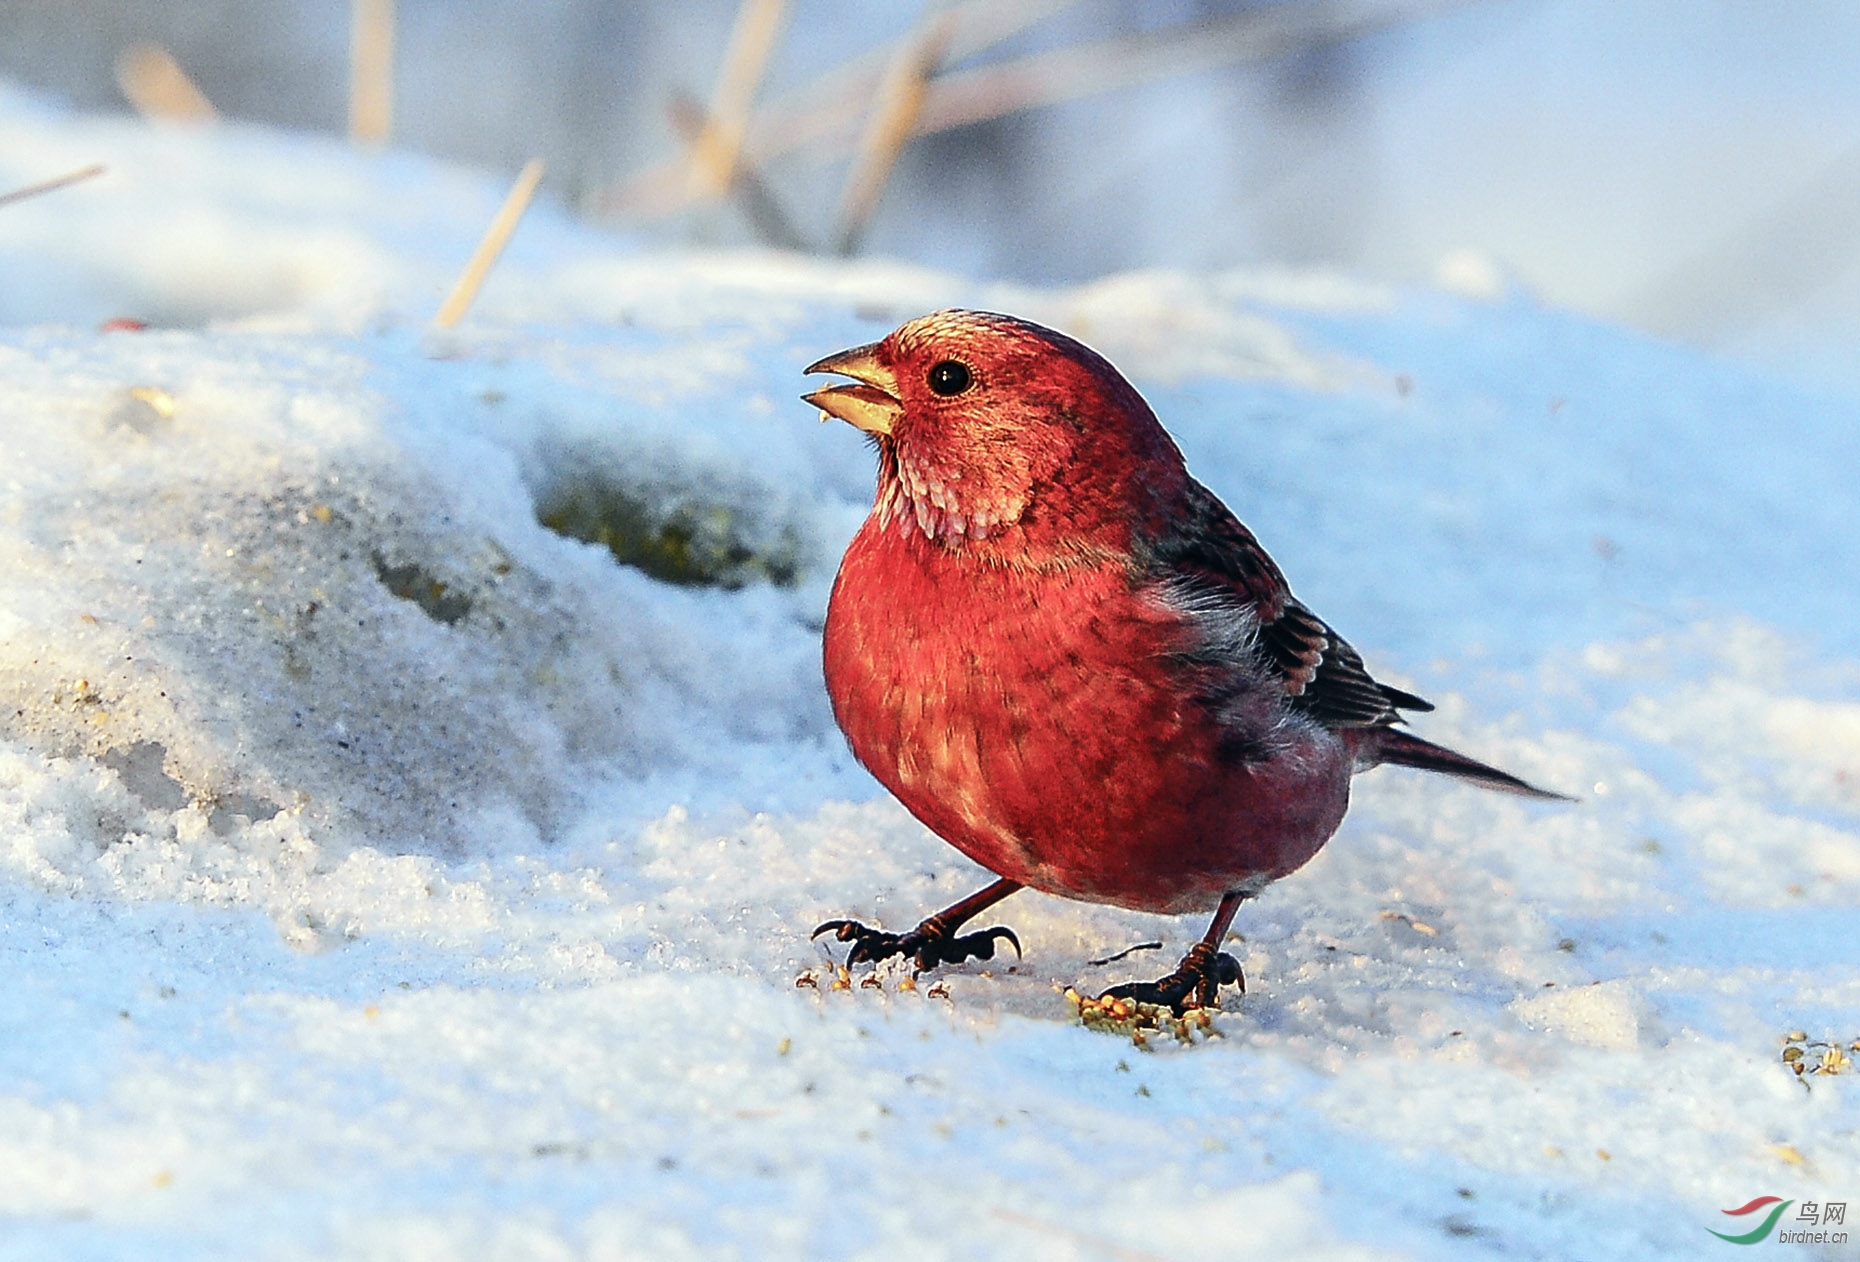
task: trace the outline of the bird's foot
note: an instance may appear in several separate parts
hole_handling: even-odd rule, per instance
[[[1134,1003],[1168,1007],[1178,1018],[1191,1008],[1219,1007],[1219,988],[1231,983],[1245,993],[1245,982],[1238,959],[1229,954],[1217,951],[1206,941],[1195,944],[1173,972],[1153,982],[1134,982],[1112,987],[1100,996],[1099,1000],[1127,999]]]
[[[998,941],[1005,941],[1013,946],[1018,957],[1022,954],[1020,942],[1012,930],[998,925],[974,933],[957,936],[938,916],[932,916],[907,933],[897,934],[871,928],[852,920],[833,920],[820,925],[811,936],[816,938],[831,931],[839,941],[849,941],[854,944],[846,959],[847,967],[867,962],[877,963],[893,956],[910,956],[917,972],[924,972],[946,964],[958,964],[972,958],[983,960],[993,959]]]

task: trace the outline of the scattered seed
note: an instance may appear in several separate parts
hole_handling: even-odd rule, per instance
[[[130,397],[145,405],[162,420],[172,419],[176,412],[176,405],[172,396],[162,388],[153,386],[136,386],[127,391]]]

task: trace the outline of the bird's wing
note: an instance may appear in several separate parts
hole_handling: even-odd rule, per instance
[[[1146,549],[1146,567],[1193,617],[1228,621],[1244,614],[1251,627],[1243,645],[1224,635],[1228,653],[1250,652],[1257,662],[1282,684],[1291,707],[1332,728],[1381,726],[1401,721],[1400,710],[1432,710],[1427,701],[1373,679],[1354,648],[1292,595],[1282,573],[1254,536],[1211,491],[1190,480],[1186,513]]]

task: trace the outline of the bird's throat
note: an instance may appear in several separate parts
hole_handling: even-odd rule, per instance
[[[994,537],[1018,522],[1026,506],[1026,496],[983,486],[964,478],[961,472],[938,468],[889,443],[882,451],[875,510],[883,527],[919,531],[929,539],[949,545]]]

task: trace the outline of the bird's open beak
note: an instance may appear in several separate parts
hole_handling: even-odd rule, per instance
[[[889,436],[902,411],[895,374],[878,361],[876,343],[846,350],[819,360],[805,369],[806,374],[831,373],[853,378],[856,383],[830,386],[802,395],[803,400],[821,409],[823,422],[829,416],[836,417],[867,433]]]

